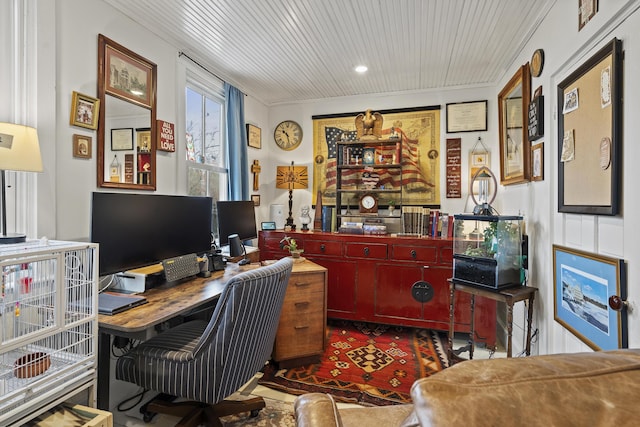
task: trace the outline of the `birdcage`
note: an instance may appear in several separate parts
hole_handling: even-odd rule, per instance
[[[24,422],[63,400],[83,390],[89,390],[90,396],[95,396],[97,344],[97,304],[98,248],[95,244],[41,240],[0,246],[0,388],[0,425],[10,425]]]

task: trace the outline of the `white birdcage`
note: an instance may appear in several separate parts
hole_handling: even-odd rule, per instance
[[[88,389],[90,401],[95,397],[97,344],[97,306],[98,248],[97,244],[55,241],[30,241],[26,242],[0,246],[0,426],[11,425],[24,422],[80,391]]]

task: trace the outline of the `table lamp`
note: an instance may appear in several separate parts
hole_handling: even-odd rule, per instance
[[[295,230],[295,224],[293,223],[292,210],[292,189],[304,189],[308,188],[308,172],[306,166],[294,166],[293,160],[290,166],[277,166],[276,188],[289,190],[289,214],[284,227],[290,226],[291,230]]]
[[[43,170],[42,162],[36,128],[20,125],[0,122],[0,161],[1,197],[0,201],[2,206],[2,234],[0,234],[0,244],[18,243],[26,241],[26,235],[15,233],[7,233],[6,191],[5,190],[5,171],[17,171],[40,172]]]

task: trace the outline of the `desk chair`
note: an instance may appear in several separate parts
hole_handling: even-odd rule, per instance
[[[223,400],[241,387],[263,368],[271,354],[284,298],[293,263],[290,258],[285,258],[271,265],[239,273],[230,279],[221,296],[209,321],[199,320],[190,321],[168,330],[144,342],[117,360],[116,378],[169,395],[195,401],[171,403],[157,398],[147,405],[147,411],[166,413],[183,417],[178,426],[195,426],[202,423],[213,426],[223,426],[217,418],[236,413],[250,411],[253,417],[266,405],[262,398],[234,401]]]

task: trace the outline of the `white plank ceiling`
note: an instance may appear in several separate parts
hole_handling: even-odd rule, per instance
[[[438,88],[471,87],[493,84],[516,69],[508,69],[531,35],[556,0],[104,0],[200,64],[212,73],[268,105],[314,99],[382,93],[415,92]],[[370,70],[362,76],[354,72],[354,66],[366,64]]]

